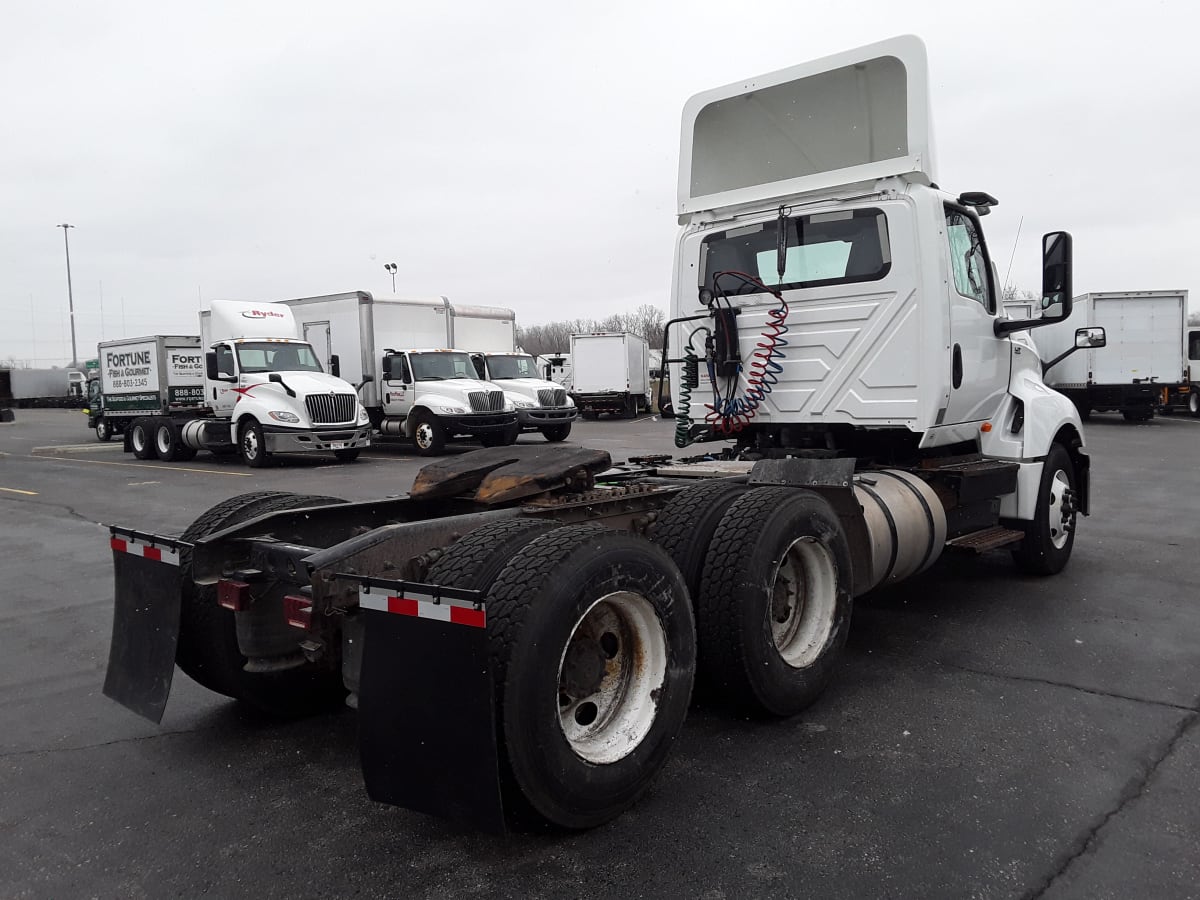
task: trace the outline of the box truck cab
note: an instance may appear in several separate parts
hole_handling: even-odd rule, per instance
[[[564,441],[570,435],[571,425],[577,415],[575,404],[562,386],[541,376],[537,362],[530,354],[515,352],[482,352],[471,355],[476,372],[480,377],[502,388],[516,408],[521,430],[528,432],[539,431],[549,442]]]
[[[368,415],[357,399],[354,387],[337,376],[337,358],[331,361],[332,374],[325,372],[311,344],[301,339],[291,308],[281,304],[214,301],[210,310],[201,313],[201,339],[205,349],[205,399],[213,420],[189,422],[182,435],[185,443],[199,447],[211,442],[236,445],[244,461],[253,468],[265,465],[273,453],[331,451],[341,461],[351,461],[371,442]]]

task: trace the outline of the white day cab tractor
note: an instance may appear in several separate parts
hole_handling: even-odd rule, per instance
[[[205,348],[202,400],[187,396],[186,405],[158,406],[167,400],[166,391],[145,394],[155,411],[133,419],[125,428],[125,449],[140,459],[159,458],[166,461],[191,459],[200,448],[221,455],[236,453],[251,467],[267,466],[276,453],[330,452],[341,462],[353,461],[370,442],[370,427],[366,411],[357,400],[354,388],[336,375],[337,360],[326,374],[308,342],[300,340],[290,308],[277,304],[214,300],[210,309],[200,313],[201,333],[199,346]],[[153,338],[143,353],[138,347],[113,357],[126,363],[112,379],[123,390],[143,380],[152,385],[161,380],[153,362]]]
[[[537,363],[531,355],[519,352],[483,352],[470,354],[479,378],[495,384],[507,392],[517,411],[521,432],[540,432],[549,442],[561,442],[569,436],[572,424],[578,414],[577,408],[565,389],[561,385],[543,378],[539,372]]]
[[[979,219],[996,202],[982,193],[954,195],[935,188],[928,125],[924,47],[908,36],[702,93],[685,106],[679,201],[683,225],[675,263],[672,377],[679,443],[706,450],[695,458],[637,457],[615,467],[606,452],[544,443],[486,449],[430,463],[418,473],[409,496],[360,501],[259,492],[218,503],[177,538],[112,526],[116,610],[105,693],[147,718],[161,720],[175,665],[206,687],[281,716],[347,704],[357,709],[360,758],[368,797],[494,830],[533,823],[580,830],[608,821],[636,802],[662,768],[685,720],[697,672],[734,715],[787,717],[808,708],[834,676],[856,597],[928,569],[943,551],[1009,550],[1024,571],[1049,575],[1065,567],[1089,501],[1088,462],[1076,409],[1042,382],[1043,363],[1024,331],[1071,312],[1071,242],[1063,232],[1044,238],[1042,318],[1017,322],[998,314],[996,279]],[[1102,331],[1084,329],[1075,345],[1101,343]]]

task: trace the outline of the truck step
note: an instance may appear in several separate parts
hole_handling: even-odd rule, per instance
[[[997,525],[959,536],[947,541],[947,546],[957,549],[982,553],[1021,541],[1024,537],[1024,532]]]

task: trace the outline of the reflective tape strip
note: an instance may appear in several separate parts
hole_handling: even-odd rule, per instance
[[[110,539],[110,546],[115,551],[122,552],[152,560],[179,566],[179,556],[178,551],[166,546],[152,546],[128,537],[120,538],[115,536]]]
[[[464,601],[444,598],[437,603],[431,595],[425,595],[418,592],[410,592],[403,596],[362,592],[359,601],[362,608],[402,615],[435,620],[473,627],[483,628],[486,624],[485,609],[476,609],[474,604]]]

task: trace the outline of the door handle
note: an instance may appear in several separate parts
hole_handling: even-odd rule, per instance
[[[956,343],[953,347],[952,360],[952,385],[954,389],[960,388],[962,382],[963,374],[962,357],[960,345]]]

